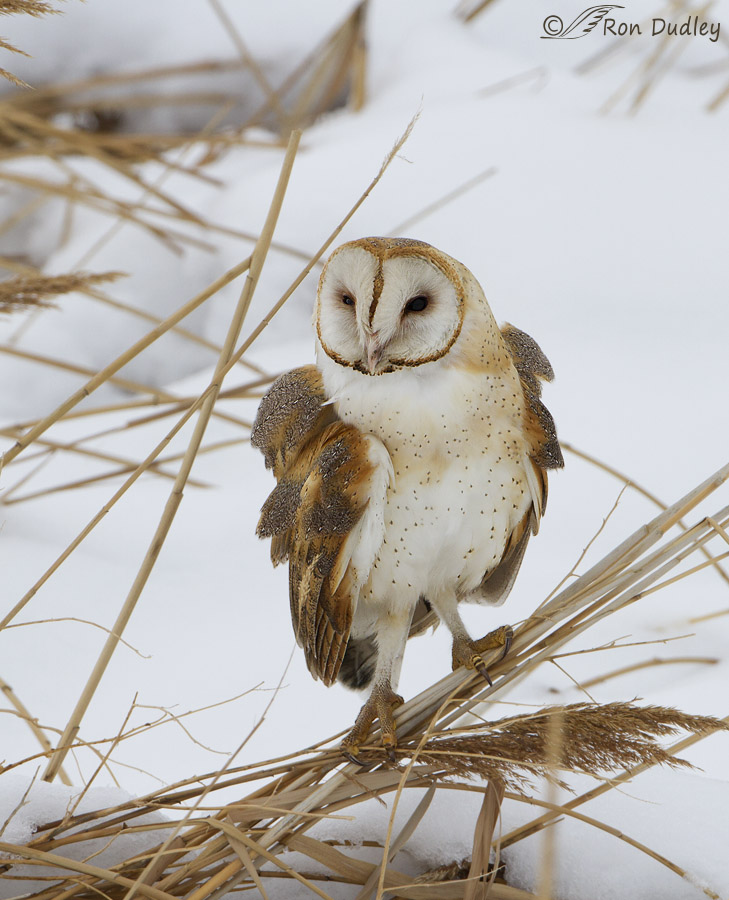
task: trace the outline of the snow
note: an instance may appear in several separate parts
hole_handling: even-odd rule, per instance
[[[305,131],[274,240],[310,255],[339,223],[416,111],[421,113],[413,135],[338,241],[384,233],[491,166],[496,173],[407,230],[465,262],[483,285],[499,321],[509,320],[536,337],[558,375],[544,395],[563,439],[630,475],[668,503],[727,462],[726,359],[729,330],[726,167],[729,103],[712,115],[703,108],[725,83],[726,42],[692,41],[637,114],[597,112],[655,44],[647,36],[589,75],[574,68],[613,40],[596,34],[574,41],[539,40],[545,8],[532,0],[498,3],[467,27],[454,17],[449,3],[374,0],[369,13],[368,101],[360,113],[336,109]],[[267,546],[253,537],[259,509],[272,485],[258,454],[245,441],[200,456],[191,475],[209,487],[188,486],[167,542],[123,637],[136,649],[120,645],[83,721],[81,736],[89,742],[114,737],[136,697],[130,728],[164,715],[159,725],[121,743],[113,754],[112,770],[128,795],[216,768],[257,723],[294,650],[284,570],[270,568]],[[33,599],[0,638],[0,673],[55,741],[90,673],[107,633],[80,620],[111,628],[148,546],[173,482],[148,474],[133,487]],[[704,658],[709,661],[656,666],[607,679],[589,690],[598,701],[641,698],[698,713],[726,716],[729,615],[694,621],[729,607],[727,585],[707,569],[610,617],[567,648],[578,652],[613,641],[657,643],[564,657],[500,699],[488,714],[511,714],[515,703],[538,704],[584,700],[574,684],[650,658]],[[26,80],[39,82],[205,59],[233,59],[236,51],[208,2],[185,4],[185,17],[172,14],[172,2],[142,3],[64,4],[64,15],[42,20],[6,19],[3,34],[35,57],[4,64]],[[63,202],[52,199],[19,227],[0,236],[1,255],[23,255],[47,272],[121,270],[129,276],[102,289],[110,296],[163,318],[251,252],[251,241],[220,233],[210,250],[186,245],[182,256],[129,223],[88,256],[114,218],[78,208],[66,236]],[[652,772],[579,808],[677,863],[723,897],[729,897],[727,735],[716,735],[685,751],[700,773]],[[566,470],[551,479],[549,508],[504,613],[517,623],[563,578],[610,510],[622,486],[610,476],[568,453]],[[2,613],[17,602],[120,485],[119,478],[1,508]],[[556,826],[556,896],[698,897],[702,892],[643,853],[587,824],[568,818]],[[77,294],[22,325],[18,315],[0,323],[0,342],[98,369],[152,326]],[[258,234],[281,165],[281,148],[235,147],[204,170],[217,184],[173,173],[163,190],[215,225]],[[359,698],[312,681],[296,649],[276,701],[238,760],[243,764],[296,749],[350,726]],[[275,84],[347,13],[343,4],[225,5]],[[394,866],[412,873],[469,856],[479,799],[438,789],[429,813]],[[0,419],[9,424],[47,413],[83,382],[77,377],[3,355],[0,359]],[[208,383],[215,353],[171,335],[126,367],[122,374],[181,396],[197,395]],[[310,315],[316,270],[254,345],[250,358],[272,373],[313,361]],[[449,641],[442,629],[409,645],[400,689],[409,697],[449,670]],[[1,839],[24,843],[36,825],[63,815],[72,791],[36,782]],[[302,259],[273,248],[243,330],[247,335],[302,269]],[[87,446],[128,459],[142,459],[174,423],[173,417],[95,439]],[[629,489],[581,569],[655,514],[652,504]],[[108,463],[58,452],[15,496],[106,472]],[[369,802],[354,808],[355,823],[323,822],[311,834],[381,842],[390,810]],[[224,289],[185,324],[210,341],[221,341],[241,284]],[[504,851],[511,884],[533,890],[542,849],[537,835]],[[145,408],[62,423],[50,436],[70,443],[156,411]],[[26,723],[1,703],[2,757],[7,763],[39,752]],[[124,201],[137,202],[142,191],[93,160],[69,159],[72,169]],[[37,759],[0,777],[0,824],[14,810],[40,764]],[[84,810],[120,801],[101,773],[84,801]],[[89,751],[67,758],[68,774],[80,785],[98,765]],[[241,439],[239,427],[213,418],[205,443]],[[535,815],[528,806],[505,802],[502,832]],[[2,219],[29,201],[28,190],[10,189],[0,197]],[[482,608],[470,608],[466,621],[479,634],[502,622]],[[8,492],[39,460],[5,467],[0,489]],[[60,178],[45,159],[11,165],[13,171]],[[251,422],[256,401],[228,400],[219,409]],[[694,513],[691,522],[729,502],[726,489]],[[117,388],[103,388],[92,404],[133,399]],[[201,745],[192,742],[172,716],[234,698],[181,720]],[[397,813],[402,823],[421,794],[407,790]],[[224,386],[243,384],[255,376],[238,366]],[[630,20],[655,13],[650,3],[633,3]],[[200,127],[166,114],[159,128]],[[164,453],[184,453],[190,426]],[[710,16],[729,25],[726,3],[716,3]],[[149,162],[139,172],[153,184],[162,170]],[[184,225],[188,237],[210,239],[198,226]],[[536,73],[507,87],[497,85],[523,73]],[[0,896],[15,896],[9,881]]]
[[[0,842],[11,844],[26,844],[34,837],[39,825],[61,820],[70,813],[79,815],[123,803],[133,799],[128,793],[116,787],[92,787],[81,796],[79,789],[56,783],[30,782],[22,777],[7,773],[2,775],[2,790],[0,794]],[[106,837],[60,848],[55,853],[65,858],[87,861],[92,858],[94,865],[104,868],[135,855],[155,843],[155,830],[148,833],[121,833],[111,841]],[[3,881],[0,885],[0,898],[15,897],[21,884],[23,893],[42,890],[47,884],[42,881]],[[148,813],[135,818],[135,825],[145,825],[162,821],[164,817],[156,813]],[[13,866],[12,875],[26,878],[38,873],[37,867]],[[55,874],[53,869],[45,869],[42,875],[49,876]]]
[[[556,854],[559,864],[555,882],[555,895],[566,900],[575,900],[584,895],[584,884],[590,885],[590,895],[599,899],[625,895],[640,900],[661,897],[691,899],[704,896],[700,887],[706,886],[725,898],[729,893],[729,876],[726,853],[725,805],[729,796],[728,782],[678,772],[650,771],[620,791],[612,791],[576,810],[614,828],[685,870],[685,879],[622,840],[585,822],[569,817],[557,827]],[[514,886],[530,889],[538,877],[541,847],[538,839],[505,850],[503,856]],[[503,825],[509,827],[509,816],[505,813]],[[717,827],[706,827],[712,821]]]

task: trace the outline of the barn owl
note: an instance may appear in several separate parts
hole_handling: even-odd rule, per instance
[[[396,739],[393,710],[404,701],[396,692],[406,640],[442,620],[452,633],[452,666],[476,669],[489,679],[481,654],[497,647],[508,653],[512,629],[504,625],[479,640],[471,640],[458,610],[461,602],[502,604],[513,585],[531,534],[536,534],[547,500],[547,470],[564,465],[552,417],[540,399],[540,379],[552,380],[552,367],[534,340],[509,324],[499,330],[479,283],[465,266],[428,244],[414,240],[370,237],[346,243],[333,252],[321,274],[314,311],[316,363],[284,374],[276,380],[260,404],[251,438],[278,482],[262,508],[257,534],[271,538],[272,563],[289,562],[291,619],[310,672],[328,686],[338,680],[350,687],[372,689],[342,747],[343,754],[355,761],[375,719],[379,720],[383,746],[393,755]]]

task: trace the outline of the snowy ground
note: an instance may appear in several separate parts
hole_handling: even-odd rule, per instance
[[[362,112],[334,111],[305,132],[275,239],[313,254],[363,190],[415,112],[422,112],[413,136],[340,239],[399,232],[398,225],[482,171],[496,170],[472,190],[405,230],[462,260],[481,281],[495,314],[536,336],[558,375],[544,396],[564,440],[612,465],[670,503],[727,462],[729,427],[726,398],[729,103],[711,115],[704,108],[729,79],[727,42],[695,38],[636,115],[597,111],[656,45],[646,34],[597,71],[578,75],[575,67],[615,41],[597,31],[579,40],[541,40],[543,16],[555,12],[571,22],[580,5],[500,2],[469,26],[456,19],[449,3],[374,0],[369,17],[368,101]],[[338,686],[328,690],[310,679],[290,631],[285,571],[270,568],[267,547],[253,536],[259,508],[272,484],[258,453],[243,442],[199,456],[192,475],[209,488],[190,487],[124,638],[134,647],[119,647],[82,724],[86,741],[113,737],[136,701],[129,725],[141,725],[168,708],[176,715],[246,694],[182,720],[193,738],[171,719],[119,745],[111,769],[125,792],[139,793],[218,766],[256,723],[288,665],[283,688],[238,762],[253,761],[304,746],[350,725],[359,699]],[[121,501],[12,623],[17,626],[0,635],[0,675],[56,741],[93,666],[107,634],[72,617],[110,628],[140,566],[172,481],[147,476]],[[729,586],[710,570],[651,596],[575,641],[574,651],[620,639],[656,644],[568,657],[504,697],[503,715],[521,705],[584,700],[574,683],[652,658],[703,657],[711,661],[657,666],[604,681],[590,692],[599,701],[636,698],[721,717],[727,716],[729,614],[695,623],[694,618],[729,608]],[[172,18],[172,2],[154,4],[159,24],[123,14],[121,0],[88,0],[45,22],[6,20],[4,34],[38,58],[5,65],[30,82],[197,58],[230,57],[236,51],[207,3],[196,0]],[[670,858],[723,897],[729,897],[727,735],[706,738],[685,754],[702,770],[691,775],[654,771],[582,808]],[[549,510],[504,613],[513,623],[525,617],[565,575],[614,503],[621,484],[568,453],[566,469],[551,480]],[[129,224],[83,264],[90,271],[123,270],[130,276],[107,289],[109,294],[164,317],[249,253],[250,243],[222,236],[214,251],[190,250],[182,259]],[[1,614],[11,608],[112,494],[119,482],[104,482],[0,509]],[[558,826],[557,894],[561,897],[695,898],[703,892],[622,842],[572,820]],[[76,294],[18,331],[18,317],[0,324],[0,341],[98,369],[149,327]],[[258,233],[283,159],[281,149],[239,148],[205,169],[220,186],[173,174],[164,189],[215,224]],[[276,84],[347,9],[334,2],[257,11],[254,22],[236,12],[238,26]],[[0,236],[2,255],[22,254],[51,273],[73,270],[113,220],[79,209],[63,245],[63,206],[53,201],[21,228]],[[8,425],[52,409],[82,383],[80,378],[0,356],[0,418]],[[413,872],[470,855],[477,802],[439,793],[419,842],[398,867]],[[312,274],[257,342],[250,358],[272,373],[313,360],[309,318],[316,278]],[[208,384],[213,354],[170,338],[134,362],[122,374],[185,397]],[[449,640],[441,630],[409,646],[400,688],[409,697],[449,669]],[[243,330],[250,331],[300,271],[302,259],[273,250]],[[1,840],[20,841],[65,803],[65,787],[38,785]],[[596,559],[656,512],[650,502],[628,490],[588,559]],[[106,463],[59,453],[14,496],[106,471]],[[141,460],[172,424],[165,420],[92,441],[96,449]],[[0,755],[7,763],[38,753],[27,726],[0,701]],[[210,339],[221,340],[239,286],[224,289],[189,325]],[[515,845],[505,856],[513,884],[533,889],[541,845],[533,838]],[[62,424],[52,437],[71,442],[136,418],[135,411]],[[38,761],[0,777],[0,824],[16,808]],[[70,160],[76,170],[121,197],[136,201],[140,191],[90,161]],[[353,839],[381,838],[386,811],[374,805],[349,827]],[[71,778],[80,785],[98,764],[90,752],[66,761]],[[241,428],[213,419],[205,443],[242,438]],[[505,803],[503,831],[533,815],[527,806]],[[470,609],[474,631],[501,624],[501,613]],[[4,469],[0,490],[9,491],[34,463]],[[219,407],[250,422],[256,403],[237,400]],[[635,2],[621,12],[627,22],[657,13],[651,4]],[[3,218],[29,199],[11,191],[0,198]],[[729,32],[729,5],[716,2],[709,16]],[[49,172],[49,161],[28,159],[14,169]],[[701,509],[707,515],[729,502],[726,488]],[[106,388],[91,401],[118,401],[129,395]],[[250,373],[237,368],[225,387],[249,381]],[[105,52],[87,37],[103,30]],[[0,897],[14,896],[18,888],[0,883]],[[168,451],[183,452],[188,431]],[[159,167],[148,163],[145,178],[159,177]]]

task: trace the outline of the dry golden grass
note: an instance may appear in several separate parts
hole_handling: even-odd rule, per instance
[[[26,14],[37,17],[61,12],[43,0],[0,0],[0,15]],[[5,69],[0,68],[0,75],[8,80],[18,87],[27,88],[27,84]],[[27,56],[24,52],[0,37],[0,48],[12,52]]]
[[[108,272],[95,274],[76,273],[54,276],[39,275],[34,277],[28,276],[19,276],[0,281],[0,313],[7,313],[24,309],[46,307],[50,298],[71,292],[87,290],[100,284],[111,282],[122,276],[122,273]]]

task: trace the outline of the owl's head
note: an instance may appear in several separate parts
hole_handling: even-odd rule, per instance
[[[454,260],[427,244],[416,240],[385,238],[365,238],[342,245],[330,256],[320,279],[314,315],[314,326],[323,351],[336,363],[369,375],[378,375],[431,362],[444,356],[456,342],[462,329],[464,314],[464,287]]]

